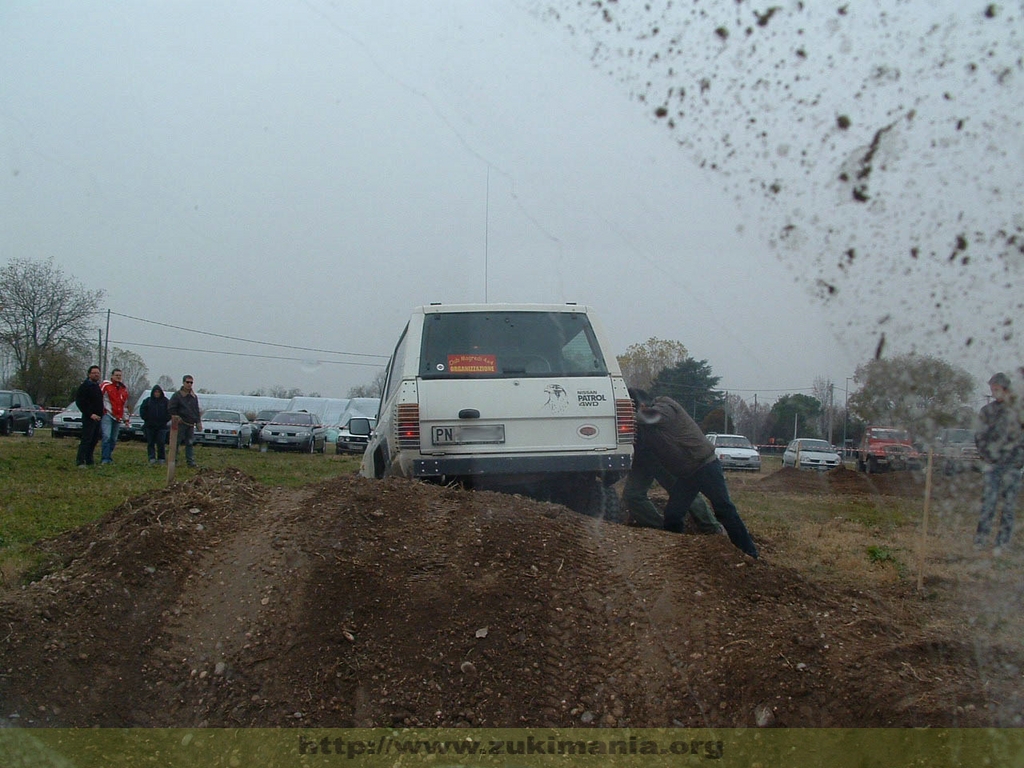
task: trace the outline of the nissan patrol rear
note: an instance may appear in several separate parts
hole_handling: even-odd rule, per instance
[[[400,476],[444,483],[455,482],[471,487],[517,491],[569,505],[579,511],[613,517],[618,515],[618,498],[610,486],[630,469],[635,422],[633,410],[623,378],[589,307],[575,305],[471,304],[422,306],[414,310],[389,363],[379,416],[361,465],[361,474],[370,477]]]

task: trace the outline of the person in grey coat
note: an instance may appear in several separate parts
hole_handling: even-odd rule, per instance
[[[630,394],[636,408],[637,438],[635,450],[642,456],[648,451],[660,465],[677,480],[669,490],[669,499],[664,512],[664,530],[681,532],[684,517],[698,493],[703,494],[711,504],[714,514],[734,545],[750,557],[758,558],[758,550],[729,495],[722,467],[713,446],[682,406],[671,398],[662,396],[653,399],[643,390],[631,389]]]
[[[193,390],[194,377],[186,374],[183,378],[182,387],[172,395],[168,404],[168,411],[171,417],[172,423],[177,425],[178,431],[178,445],[184,444],[187,465],[194,468],[198,467],[194,457],[194,434],[196,429],[202,429],[201,416],[201,411],[198,398]]]
[[[974,438],[980,457],[985,463],[983,470],[983,491],[981,508],[974,544],[980,549],[987,545],[998,506],[1002,507],[993,551],[997,555],[1010,543],[1013,531],[1016,501],[1021,486],[1024,463],[1024,414],[1010,388],[1010,380],[1006,373],[997,373],[988,381],[993,400],[982,408],[979,414],[979,428]]]

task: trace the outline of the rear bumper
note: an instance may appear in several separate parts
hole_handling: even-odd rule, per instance
[[[488,475],[539,475],[546,474],[620,472],[630,470],[632,454],[611,453],[564,456],[490,456],[419,458],[412,461],[412,477],[474,477]]]

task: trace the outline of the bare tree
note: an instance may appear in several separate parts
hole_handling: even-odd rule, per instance
[[[75,280],[66,276],[50,259],[44,262],[15,258],[0,270],[0,280],[4,286],[4,294],[0,308],[0,344],[11,354],[14,364],[13,380],[38,401],[45,401],[50,392],[48,382],[53,378],[48,368],[56,365],[62,368],[81,362],[83,351],[89,348],[89,335],[95,327],[93,317],[105,292],[87,290]]]
[[[381,397],[386,377],[387,369],[382,367],[374,377],[371,383],[350,388],[348,395],[349,398],[363,397]]]
[[[136,353],[116,347],[111,349],[111,369],[120,368],[123,374],[123,382],[128,389],[130,401],[133,405],[144,396],[149,388],[148,367],[142,358]]]

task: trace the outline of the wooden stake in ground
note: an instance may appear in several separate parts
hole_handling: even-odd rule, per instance
[[[918,592],[923,591],[923,582],[924,568],[927,545],[928,520],[929,514],[932,483],[933,467],[933,450],[929,447],[926,474],[926,478],[924,500],[923,519],[921,529],[921,537],[919,547],[919,562],[917,586]]]
[[[167,457],[167,481],[168,485],[173,484],[175,473],[176,457],[178,442],[178,420],[175,416],[171,421],[169,441]]]

